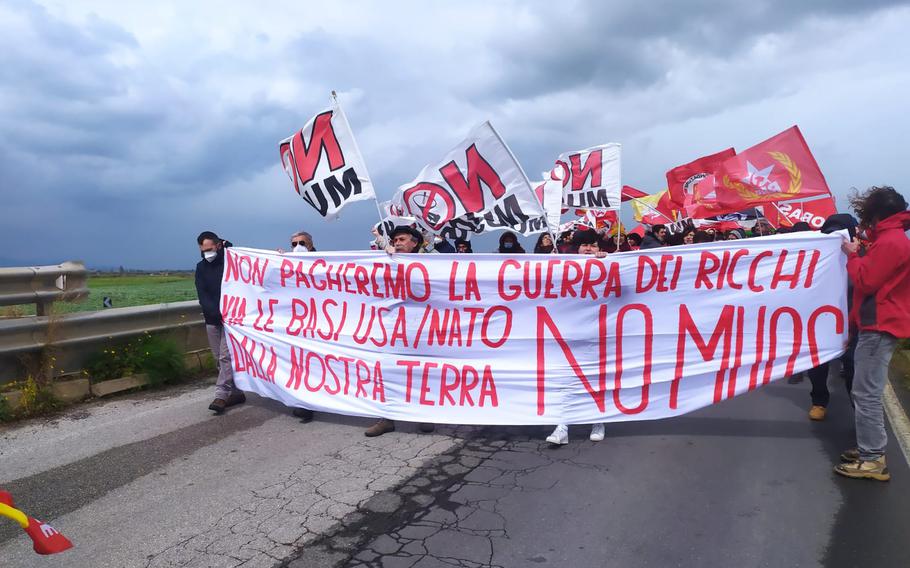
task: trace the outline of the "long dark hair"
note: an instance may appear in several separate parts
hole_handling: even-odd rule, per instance
[[[542,233],[538,238],[534,248],[534,253],[541,254],[551,253],[554,248],[555,248],[555,244],[552,240],[552,238],[549,233]],[[543,245],[543,238],[549,238],[551,242],[549,248]]]
[[[891,186],[872,186],[860,194],[855,188],[849,198],[850,205],[856,213],[861,225],[865,227],[873,227],[877,222],[907,209],[907,203],[904,197]]]

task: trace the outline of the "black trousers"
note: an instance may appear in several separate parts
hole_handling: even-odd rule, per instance
[[[820,406],[827,407],[830,397],[830,393],[827,385],[829,370],[829,363],[824,363],[807,371],[812,387],[810,394],[813,406]],[[847,349],[841,359],[844,372],[845,385],[847,390],[848,396],[852,391],[852,387],[854,372],[854,363],[853,359],[858,335],[854,335],[851,339]]]

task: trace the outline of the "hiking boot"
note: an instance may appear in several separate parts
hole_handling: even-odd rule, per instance
[[[312,421],[314,417],[314,412],[311,410],[303,408],[294,408],[292,412],[293,416],[300,419],[302,423],[307,423]]]
[[[861,459],[854,462],[837,464],[834,468],[834,472],[847,477],[858,479],[873,479],[881,481],[888,481],[890,478],[890,474],[886,466],[885,457],[882,456],[877,459],[872,461],[865,461]]]
[[[598,442],[603,440],[605,435],[605,425],[602,423],[592,425],[591,431],[589,439],[594,442]]]
[[[425,433],[431,433],[435,431],[435,425],[431,423],[421,423],[420,422],[419,427],[420,432]]]
[[[231,392],[228,398],[225,402],[225,406],[229,407],[245,403],[246,399],[244,392],[236,389]]]
[[[546,442],[556,445],[563,445],[568,443],[568,429],[567,425],[558,425],[555,429],[551,435],[546,438]]]
[[[817,421],[821,421],[825,419],[826,415],[826,407],[818,405],[812,405],[809,412],[809,416],[810,420]]]
[[[847,463],[859,461],[859,452],[858,448],[853,448],[846,450],[840,454],[841,461]]]
[[[381,419],[365,430],[364,435],[368,437],[374,437],[382,435],[386,433],[395,431],[395,423],[391,420],[385,419]]]
[[[223,414],[225,410],[226,406],[226,401],[223,399],[217,398],[209,405],[208,409],[212,411],[217,415]]]

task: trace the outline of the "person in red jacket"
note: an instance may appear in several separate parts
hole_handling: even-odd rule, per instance
[[[844,452],[841,457],[844,462],[835,467],[836,473],[853,478],[865,478],[887,481],[890,477],[885,460],[887,438],[884,422],[882,398],[887,379],[888,367],[898,339],[910,337],[910,241],[906,234],[910,227],[910,215],[905,198],[891,186],[871,188],[851,198],[851,205],[856,212],[868,243],[868,247],[861,247],[856,240],[843,242],[842,249],[847,255],[847,271],[854,288],[851,322],[859,331],[854,361],[855,369],[852,396],[854,402],[857,448]]]

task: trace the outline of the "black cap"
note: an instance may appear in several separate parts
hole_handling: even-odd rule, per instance
[[[400,225],[401,226],[396,226],[390,235],[390,239],[394,239],[397,235],[402,234],[407,234],[413,237],[416,241],[418,245],[422,244],[424,239],[420,231],[414,227],[410,226]]]
[[[857,221],[852,215],[844,213],[838,213],[828,217],[820,229],[822,233],[828,234],[840,230],[847,229],[852,240],[856,235]]]
[[[574,235],[572,245],[576,247],[587,244],[599,244],[600,236],[595,230],[589,229],[584,230],[577,230]]]

